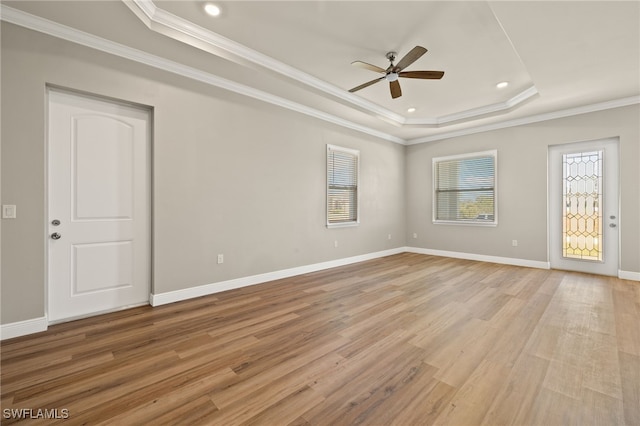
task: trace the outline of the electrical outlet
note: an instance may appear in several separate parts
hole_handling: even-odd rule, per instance
[[[224,255],[222,254],[218,254],[217,257],[217,263],[220,264],[224,263]]]
[[[417,233],[413,233],[413,238],[416,239],[418,238],[418,234]]]
[[[512,245],[513,247],[517,247],[518,245],[518,241],[516,240],[512,240]]]
[[[336,247],[338,247],[338,242],[336,239],[334,242],[334,247],[338,248]]]
[[[392,238],[392,234],[388,234],[388,240],[391,240]]]

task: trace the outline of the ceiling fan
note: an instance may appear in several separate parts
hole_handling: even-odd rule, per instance
[[[394,99],[400,97],[402,93],[398,78],[401,77],[405,78],[428,79],[440,79],[444,76],[444,71],[402,71],[414,62],[427,52],[427,49],[421,46],[416,46],[408,53],[394,66],[394,62],[397,56],[397,52],[388,52],[385,57],[390,61],[390,65],[386,69],[367,63],[360,61],[355,61],[351,64],[356,66],[376,72],[385,74],[385,75],[349,90],[352,93],[367,87],[385,79],[389,82],[391,95]]]

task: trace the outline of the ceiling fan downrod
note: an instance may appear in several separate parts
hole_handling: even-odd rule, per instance
[[[390,67],[391,69],[394,65],[393,61],[394,62],[397,56],[397,53],[392,51],[390,51],[385,55],[386,57],[390,62]]]

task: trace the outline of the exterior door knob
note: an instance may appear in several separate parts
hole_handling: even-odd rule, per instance
[[[51,238],[55,240],[57,240],[61,238],[61,234],[56,232],[52,234],[51,233]]]

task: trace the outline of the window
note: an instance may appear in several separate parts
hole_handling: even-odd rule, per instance
[[[433,218],[434,223],[445,223],[491,225],[497,225],[496,198],[496,173],[497,151],[489,151],[456,156],[433,158],[434,189]]]
[[[602,173],[603,151],[582,152],[563,155],[563,203],[565,207],[563,211],[563,258],[603,261],[602,242],[602,211],[600,207],[602,200],[602,185],[603,177]]]
[[[359,224],[358,182],[359,180],[359,151],[339,147],[327,144],[327,227],[348,226],[353,226]]]

